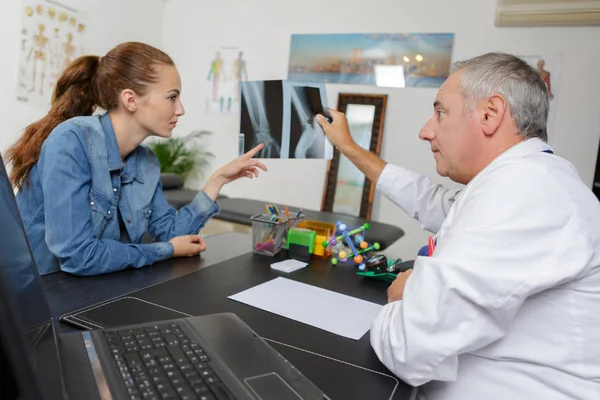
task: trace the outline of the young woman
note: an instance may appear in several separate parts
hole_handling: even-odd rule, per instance
[[[118,45],[103,57],[83,56],[72,62],[59,78],[48,114],[28,127],[15,145],[7,151],[8,160],[12,165],[11,181],[18,190],[17,201],[37,265],[42,275],[60,270],[79,275],[95,275],[121,270],[128,267],[141,267],[172,257],[196,255],[206,249],[205,243],[197,234],[209,219],[220,210],[215,200],[223,185],[239,178],[258,176],[258,168],[266,170],[266,166],[251,157],[262,149],[261,145],[216,170],[192,202],[177,211],[168,204],[162,191],[159,164],[155,155],[141,143],[149,136],[169,137],[184,111],[180,98],[181,86],[180,77],[171,58],[163,52],[144,43],[131,42]],[[148,245],[142,243],[147,232],[157,241]],[[102,115],[92,115],[97,105],[107,112]]]

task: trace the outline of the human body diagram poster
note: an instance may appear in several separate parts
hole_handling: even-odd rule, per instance
[[[243,51],[236,47],[223,47],[216,51],[209,65],[207,73],[206,80],[211,84],[206,99],[206,110],[208,113],[229,114],[238,114],[240,95],[240,82],[247,80],[246,61]]]
[[[87,23],[80,13],[62,7],[54,3],[43,1],[26,1],[22,1],[21,14],[21,29],[17,87],[16,94],[18,100],[34,105],[43,106],[48,106],[55,86],[59,76],[69,63],[85,53]]]
[[[561,74],[563,58],[562,54],[550,54],[546,55],[521,55],[520,57],[534,68],[540,75],[545,82],[549,97],[549,112],[547,124],[548,136],[550,139],[554,133],[554,126],[557,104],[560,94],[559,84],[561,79]]]

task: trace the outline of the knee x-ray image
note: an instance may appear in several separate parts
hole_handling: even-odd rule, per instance
[[[266,144],[256,158],[332,159],[334,149],[316,120],[316,114],[325,114],[326,98],[324,85],[318,84],[276,80],[278,81],[246,81],[241,83],[242,100],[241,105],[239,147],[246,152],[260,143]]]

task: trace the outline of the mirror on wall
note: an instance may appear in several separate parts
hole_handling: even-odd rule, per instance
[[[374,192],[375,184],[367,179],[361,171],[335,148],[333,158],[329,163],[321,210],[328,211],[370,219]],[[379,155],[382,137],[387,95],[351,94],[339,93],[337,110],[344,113],[348,121],[350,132],[355,142],[363,148]]]

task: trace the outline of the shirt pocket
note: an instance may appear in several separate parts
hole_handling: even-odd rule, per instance
[[[90,199],[89,204],[91,212],[91,220],[93,230],[99,240],[102,236],[104,231],[110,221],[115,215],[117,207],[104,197],[91,190],[90,193]]]

